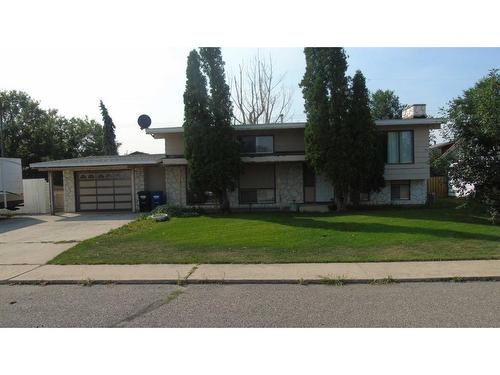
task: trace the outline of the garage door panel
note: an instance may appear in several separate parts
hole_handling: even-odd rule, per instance
[[[117,187],[130,187],[130,179],[121,179],[113,181],[115,182],[114,186]]]
[[[79,190],[79,194],[82,195],[96,195],[96,188],[80,188]]]
[[[97,197],[94,195],[92,196],[80,196],[80,202],[83,203],[88,203],[95,202],[97,201]]]
[[[98,203],[98,210],[113,210],[115,209],[113,201],[112,203]]]
[[[115,202],[127,202],[131,201],[131,196],[129,195],[115,195]]]
[[[105,187],[107,188],[98,187],[97,190],[97,194],[100,195],[113,195],[115,193],[113,187]]]
[[[77,173],[78,188],[77,191],[79,205],[78,209],[82,211],[111,210],[132,210],[132,198],[131,175],[130,171],[104,171],[96,173],[81,172]]]
[[[97,210],[97,204],[95,203],[81,203],[80,205],[80,209],[83,210],[90,210],[94,211]]]
[[[113,203],[114,201],[114,195],[97,195],[97,201],[100,202],[109,202]]]
[[[91,181],[85,180],[80,180],[80,188],[93,187],[97,186],[96,185],[96,181],[95,180]]]
[[[117,187],[115,186],[114,190],[115,194],[131,194],[131,187]]]
[[[132,208],[132,203],[130,202],[115,202],[115,205],[116,209],[126,209],[131,210]]]
[[[97,187],[113,187],[113,180],[97,180]]]

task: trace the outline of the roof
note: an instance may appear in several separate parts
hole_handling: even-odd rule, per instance
[[[40,169],[56,169],[69,168],[88,167],[111,166],[143,165],[154,165],[160,162],[160,161],[164,156],[164,154],[131,154],[129,155],[103,156],[91,156],[79,158],[67,159],[33,163],[29,164],[31,168]]]
[[[396,126],[400,125],[423,126],[430,126],[434,127],[439,128],[442,123],[445,122],[445,119],[439,118],[411,118],[409,119],[398,119],[376,120],[375,122],[377,126]]]
[[[377,126],[392,126],[405,125],[418,126],[418,125],[439,127],[444,120],[440,118],[414,118],[410,119],[402,119],[376,120],[375,122]],[[233,125],[233,127],[236,131],[241,130],[263,130],[286,129],[298,129],[305,128],[306,122],[295,122],[293,123],[280,123],[244,125]],[[182,133],[184,129],[183,127],[165,127],[163,128],[152,128],[146,129],[146,133],[151,135],[164,134]]]

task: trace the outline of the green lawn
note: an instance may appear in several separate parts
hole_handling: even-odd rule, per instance
[[[106,234],[84,241],[53,259],[51,264],[129,264],[152,263],[249,263],[338,262],[472,259],[500,259],[500,226],[491,225],[485,218],[470,211],[448,208],[390,208],[340,214],[242,213],[184,218],[173,218],[170,222],[158,223],[142,219]]]

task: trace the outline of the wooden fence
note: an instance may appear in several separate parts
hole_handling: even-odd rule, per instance
[[[447,181],[446,177],[442,176],[433,176],[435,177],[430,177],[427,181],[427,190],[429,194],[434,194],[436,198],[443,198],[448,196],[448,188]]]

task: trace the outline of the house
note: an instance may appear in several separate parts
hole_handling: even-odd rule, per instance
[[[49,182],[52,187],[53,173],[62,171],[64,190],[64,208],[65,212],[112,210],[139,211],[137,192],[144,190],[163,192],[169,204],[184,206],[195,205],[214,206],[214,198],[209,191],[203,197],[191,195],[188,189],[188,179],[187,162],[184,156],[183,127],[178,127],[146,129],[146,133],[165,143],[165,154],[152,155],[136,153],[124,156],[100,156],[35,163],[31,164],[32,168],[49,172]],[[293,205],[309,206],[329,204],[335,196],[330,183],[322,175],[316,175],[306,162],[304,140],[305,122],[291,123],[248,125],[235,125],[235,132],[242,145],[241,157],[244,167],[239,179],[237,189],[229,194],[231,207],[244,209],[257,208],[289,209]],[[387,185],[379,192],[362,195],[362,203],[374,205],[383,204],[424,204],[427,196],[427,180],[429,176],[429,130],[439,128],[443,120],[422,117],[422,108],[417,108],[418,116],[407,115],[402,119],[382,120],[376,121],[376,127],[387,135],[387,159],[384,176]]]

